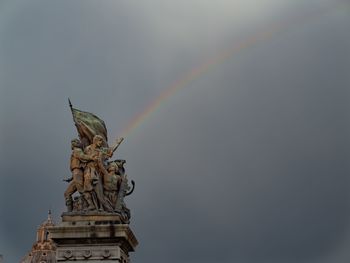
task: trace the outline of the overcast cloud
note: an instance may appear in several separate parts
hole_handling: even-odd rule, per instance
[[[69,175],[70,140],[77,136],[67,101],[69,96],[75,107],[95,113],[106,122],[110,140],[114,140],[131,120],[175,82],[216,55],[260,33],[281,25],[281,30],[269,37],[237,52],[190,82],[167,100],[125,139],[117,153],[118,157],[128,160],[126,167],[129,178],[136,181],[136,191],[126,201],[132,212],[132,228],[140,243],[132,258],[132,262],[204,263],[209,262],[234,263],[342,263],[350,261],[349,139],[350,35],[350,8],[346,1],[324,0],[301,1],[291,0],[224,0],[70,1],[6,0],[0,2],[0,160],[1,173],[0,194],[0,254],[4,254],[4,262],[17,262],[31,249],[37,226],[46,218],[47,210],[52,209],[57,223],[65,208],[63,194],[66,184],[61,180]]]

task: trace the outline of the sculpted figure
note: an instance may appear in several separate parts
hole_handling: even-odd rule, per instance
[[[111,155],[110,151],[105,152],[101,145],[104,145],[104,141],[103,137],[99,135],[95,135],[93,139],[93,143],[85,148],[85,152],[87,155],[92,157],[92,161],[89,161],[86,166],[84,172],[84,196],[88,204],[88,210],[96,210],[94,209],[111,211],[113,210],[110,204],[106,200],[103,194],[102,177],[101,179],[102,174],[101,167],[104,167],[104,161]]]
[[[84,191],[84,183],[83,170],[85,166],[88,161],[92,160],[90,156],[86,155],[83,151],[79,139],[72,139],[71,144],[72,152],[70,160],[70,169],[72,173],[72,178],[65,181],[70,182],[64,194],[65,199],[68,212],[71,212],[73,209],[73,203],[72,196],[77,190],[81,195]]]
[[[120,214],[124,221],[124,222],[128,222],[130,218],[130,210],[126,206],[124,202],[124,197],[130,195],[134,190],[135,185],[134,181],[131,181],[132,185],[132,189],[128,184],[128,180],[124,168],[125,160],[116,160],[109,163],[107,169],[100,167],[103,174],[103,188],[104,194],[108,201],[112,205],[114,212]]]
[[[124,202],[124,197],[132,193],[136,184],[132,181],[132,189],[128,184],[127,177],[123,166],[126,160],[120,160],[108,161],[124,139],[120,137],[113,146],[109,148],[106,125],[103,120],[91,113],[75,109],[69,101],[74,123],[77,129],[80,140],[76,139],[72,141],[72,149],[71,164],[72,178],[66,181],[71,182],[64,194],[68,212],[84,214],[91,210],[88,214],[112,213],[120,215],[122,222],[128,222],[130,218],[130,212]],[[78,192],[81,195],[73,195]]]
[[[119,167],[118,166],[116,162],[112,162],[108,164],[107,170],[102,168],[103,176],[103,190],[104,194],[111,204],[113,209],[115,209],[117,201],[117,192],[120,187],[121,181],[122,180],[120,174],[118,174]]]

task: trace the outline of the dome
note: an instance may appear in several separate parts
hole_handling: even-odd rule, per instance
[[[54,223],[51,216],[51,211],[49,211],[47,220],[44,221],[39,227],[37,231],[37,235],[36,242],[33,244],[32,249],[19,263],[56,263],[56,247],[54,243],[50,238],[48,228],[54,226]]]

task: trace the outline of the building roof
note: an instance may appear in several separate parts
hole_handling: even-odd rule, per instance
[[[55,226],[51,216],[51,211],[49,211],[47,220],[44,221],[39,227],[37,231],[37,236],[36,241],[33,245],[31,250],[19,263],[56,263],[56,247],[54,243],[49,236],[48,227]]]

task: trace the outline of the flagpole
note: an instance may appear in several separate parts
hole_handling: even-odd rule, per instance
[[[69,106],[72,112],[73,108],[72,103],[71,104],[70,98],[68,98]]]
[[[68,98],[69,106],[71,110],[72,115],[74,123],[76,124],[75,116],[74,115],[73,108],[70,98]]]

